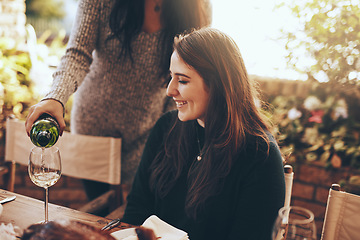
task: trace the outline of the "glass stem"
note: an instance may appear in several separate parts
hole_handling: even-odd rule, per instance
[[[45,187],[45,223],[49,222],[48,221],[48,187]]]

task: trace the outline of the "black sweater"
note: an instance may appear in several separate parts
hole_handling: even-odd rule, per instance
[[[154,127],[149,137],[130,193],[129,192],[127,207],[122,221],[131,224],[140,225],[151,215],[156,215],[161,219],[174,226],[187,232],[191,240],[196,240],[259,239],[271,239],[271,230],[279,209],[283,206],[285,195],[285,186],[282,159],[280,152],[272,137],[268,156],[262,151],[255,150],[251,143],[238,155],[229,174],[225,179],[225,184],[219,194],[209,198],[205,203],[196,221],[187,216],[184,209],[187,186],[187,169],[185,169],[173,188],[165,198],[158,198],[151,190],[149,183],[150,172],[149,168],[158,151],[163,145],[164,138],[171,127],[171,123],[177,116],[177,111],[172,111],[161,117]],[[198,145],[194,142],[192,151],[194,162],[199,150]],[[198,130],[200,130],[203,139],[204,130],[201,126],[197,125]],[[201,164],[200,161],[194,164]]]

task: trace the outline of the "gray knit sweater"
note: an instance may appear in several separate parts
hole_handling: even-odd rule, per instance
[[[122,137],[122,183],[131,183],[138,165],[148,133],[157,119],[163,114],[167,100],[163,80],[159,78],[160,66],[160,51],[158,47],[160,32],[150,34],[142,32],[135,38],[132,44],[133,64],[130,59],[119,59],[120,49],[120,42],[116,39],[105,41],[111,32],[109,25],[109,17],[114,0],[80,0],[77,15],[69,41],[66,53],[62,58],[60,66],[54,74],[54,80],[51,90],[44,98],[54,98],[65,104],[71,95],[76,91],[71,116],[71,131],[80,134],[99,136]]]

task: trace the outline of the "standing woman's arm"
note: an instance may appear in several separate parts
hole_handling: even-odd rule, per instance
[[[76,17],[65,55],[61,59],[60,65],[53,75],[53,81],[51,89],[42,100],[41,102],[32,106],[29,110],[25,125],[27,133],[29,134],[32,125],[39,116],[45,112],[50,114],[58,120],[60,127],[60,135],[65,128],[64,113],[64,107],[70,96],[75,92],[82,82],[89,70],[90,65],[92,61],[92,53],[95,48],[96,42],[98,38],[99,19],[103,4],[101,0],[81,0],[79,3]]]
[[[92,53],[96,46],[99,33],[99,20],[101,16],[103,3],[102,0],[80,0],[78,7],[76,17],[74,21],[70,37],[65,54],[62,58],[59,66],[53,76],[54,78],[50,92],[44,97],[59,100],[64,106],[69,98],[77,89],[81,84],[89,70],[89,68],[92,62]]]

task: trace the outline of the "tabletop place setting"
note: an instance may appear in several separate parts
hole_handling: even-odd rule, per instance
[[[96,236],[98,240],[106,239],[127,240],[153,240],[149,233],[157,235],[156,239],[179,240],[185,240],[189,239],[187,233],[170,225],[154,215],[149,217],[141,226],[136,226],[124,223],[119,219],[112,220],[71,209],[64,207],[49,204],[49,188],[58,182],[61,177],[62,172],[61,155],[59,148],[55,145],[59,137],[59,124],[49,115],[44,113],[33,125],[30,132],[30,139],[34,146],[30,151],[27,168],[29,177],[34,185],[45,189],[45,196],[43,208],[44,214],[42,220],[38,221],[40,207],[41,201],[15,193],[4,190],[0,193],[0,217],[3,210],[2,204],[14,201],[14,205],[11,209],[14,213],[10,216],[3,216],[10,220],[6,223],[2,222],[0,226],[0,239],[12,240],[19,239],[32,239],[35,237],[43,237],[44,233],[45,235],[54,239],[63,239],[66,234],[82,235],[81,239],[94,239],[89,236]],[[49,207],[53,214],[49,221]],[[27,207],[26,212],[22,208],[26,205]],[[5,210],[7,211],[10,206],[5,206]],[[22,222],[17,222],[20,218]],[[30,218],[33,214],[34,218]]]

